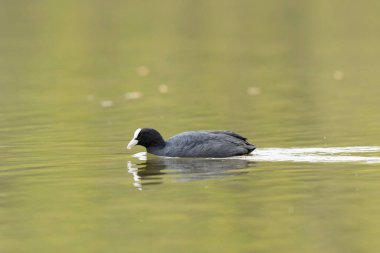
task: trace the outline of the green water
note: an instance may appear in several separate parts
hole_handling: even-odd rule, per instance
[[[257,160],[172,160],[150,157],[145,161],[132,156],[145,150],[139,146],[128,152],[125,147],[137,127],[154,127],[167,137],[183,131],[197,129],[229,129],[246,136],[260,148],[321,147],[380,146],[380,70],[379,1],[342,2],[338,0],[300,1],[213,1],[166,0],[162,1],[21,1],[0,1],[0,253],[47,252],[274,252],[345,252],[380,252],[380,217],[380,163]],[[380,157],[378,152],[359,155]]]

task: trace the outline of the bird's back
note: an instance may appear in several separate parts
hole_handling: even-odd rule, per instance
[[[246,138],[233,132],[227,131],[189,131],[173,136],[166,141],[166,145],[163,151],[165,156],[180,157],[225,157],[243,155],[247,154],[254,150],[255,146],[248,143]]]

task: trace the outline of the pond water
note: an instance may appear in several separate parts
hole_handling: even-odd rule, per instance
[[[37,1],[1,1],[0,9],[0,252],[9,253],[35,252],[289,252],[380,252],[380,183],[380,72],[379,1],[344,2],[336,0],[300,1],[174,1]],[[143,148],[124,149],[138,127],[154,127],[167,137],[183,131],[199,129],[223,129],[237,131],[259,147],[251,156],[225,159],[169,159],[146,155]]]

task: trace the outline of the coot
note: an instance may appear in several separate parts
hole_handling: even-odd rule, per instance
[[[140,128],[136,130],[132,139],[129,143],[127,147],[129,149],[136,145],[140,145],[146,148],[148,153],[160,156],[175,157],[203,157],[218,158],[236,156],[245,155],[255,150],[255,146],[247,142],[247,138],[243,137],[236,133],[229,131],[210,131],[208,130],[184,132],[174,136],[165,141],[161,135],[157,130],[150,128]]]

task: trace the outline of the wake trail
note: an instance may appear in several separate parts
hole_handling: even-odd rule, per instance
[[[273,162],[298,162],[321,163],[342,163],[346,162],[373,163],[380,163],[380,146],[352,146],[348,147],[337,147],[315,148],[259,148],[252,152],[250,155],[225,158],[222,159],[240,159],[252,161]],[[141,152],[134,155],[132,155],[140,160],[147,160],[146,152]],[[217,158],[207,158],[210,159],[219,159]]]
[[[294,162],[327,163],[353,162],[372,163],[380,163],[380,157],[373,153],[380,153],[380,146],[354,146],[352,147],[338,147],[316,148],[267,148],[257,149],[248,156],[242,157],[243,159],[255,161],[281,162],[285,161]],[[367,154],[366,156],[362,155],[355,155],[360,153],[363,154],[363,153]]]

